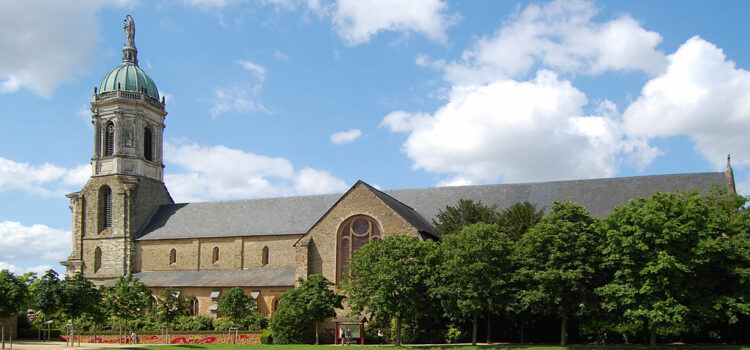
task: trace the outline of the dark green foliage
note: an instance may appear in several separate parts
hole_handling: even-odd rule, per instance
[[[304,343],[307,339],[308,332],[314,325],[316,330],[316,343],[318,342],[317,323],[335,316],[335,308],[342,308],[342,296],[337,294],[331,289],[332,283],[320,274],[313,274],[306,280],[301,280],[301,284],[298,288],[284,293],[281,297],[277,308],[271,321],[271,325],[274,335],[274,342],[278,344]]]
[[[446,206],[445,210],[440,210],[436,216],[437,220],[433,220],[433,225],[436,229],[436,233],[440,236],[458,232],[464,227],[476,223],[480,223],[492,224],[498,221],[497,205],[487,206],[479,202],[475,202],[472,200],[461,199],[456,207]]]
[[[220,296],[219,301],[218,310],[221,314],[230,318],[237,322],[248,317],[251,313],[256,311],[256,301],[250,296],[246,295],[242,289],[238,287],[234,287],[228,292]]]
[[[0,319],[10,317],[14,317],[25,310],[26,304],[29,299],[28,288],[23,277],[21,276],[17,276],[7,270],[0,270]]]
[[[527,232],[537,224],[544,216],[544,208],[539,209],[533,204],[527,201],[515,204],[505,209],[500,213],[498,222],[505,230],[511,239],[518,241]]]
[[[395,234],[382,239],[369,243],[354,253],[349,266],[350,275],[341,285],[347,299],[347,303],[355,314],[366,313],[377,319],[396,319],[395,338],[396,345],[400,345],[400,322],[409,319],[418,319],[432,311],[425,305],[432,305],[433,301],[429,295],[428,283],[437,265],[436,258],[437,243],[430,241],[420,242],[416,237]]]
[[[102,293],[92,282],[85,278],[79,272],[72,277],[65,278],[61,283],[61,311],[69,318],[74,320],[85,314],[98,318],[102,311],[100,307],[102,299]]]
[[[185,297],[178,295],[174,289],[170,288],[167,288],[160,293],[156,308],[159,320],[168,324],[172,324],[178,317],[187,315],[189,311],[190,303]]]
[[[144,314],[145,311],[153,306],[152,292],[147,286],[129,274],[121,277],[116,281],[114,287],[106,289],[106,297],[104,302],[107,313],[118,321],[123,322],[127,325],[130,321],[134,320]]]
[[[561,345],[567,345],[567,321],[577,316],[590,315],[597,303],[593,290],[597,285],[596,272],[600,262],[598,250],[599,242],[597,231],[598,222],[583,206],[569,202],[564,203],[554,202],[549,215],[542,220],[521,238],[518,245],[517,259],[518,269],[515,274],[522,282],[523,287],[518,295],[522,304],[532,307],[531,311],[555,315],[561,318]]]
[[[472,320],[474,327],[472,334],[472,344],[476,344],[476,332],[479,315],[503,311],[511,298],[508,287],[513,271],[512,266],[513,244],[506,234],[500,231],[498,226],[481,223],[477,223],[465,227],[455,234],[444,236],[439,248],[440,267],[432,280],[431,291],[440,300],[444,310],[454,320]]]
[[[655,345],[656,335],[683,334],[691,328],[691,320],[731,319],[738,314],[747,314],[748,308],[747,299],[742,298],[743,280],[739,278],[747,268],[747,248],[736,246],[745,244],[742,237],[748,233],[739,229],[744,213],[737,215],[738,198],[701,197],[697,192],[675,193],[656,193],[651,198],[639,198],[616,210],[603,221],[604,242],[601,249],[604,259],[604,268],[613,278],[596,291],[604,298],[606,309],[621,315],[620,328],[634,332],[646,329],[650,334],[650,344]]]
[[[61,299],[61,284],[57,273],[53,270],[48,270],[42,277],[36,285],[35,288],[34,309],[41,311],[47,315],[54,315],[60,309]]]

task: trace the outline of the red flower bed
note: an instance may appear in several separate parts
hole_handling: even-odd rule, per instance
[[[236,344],[260,344],[260,334],[250,333],[243,333],[236,336],[227,334],[179,334],[169,335],[167,339],[160,335],[146,335],[140,336],[140,344]],[[129,337],[114,335],[102,335],[94,337],[93,335],[84,335],[80,336],[74,336],[73,341],[84,343],[132,343]],[[61,339],[66,341],[69,339],[65,336],[60,336]]]

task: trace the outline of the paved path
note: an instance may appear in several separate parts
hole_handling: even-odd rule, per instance
[[[99,343],[81,343],[80,347],[76,345],[72,347],[66,346],[66,342],[45,342],[39,341],[19,340],[13,342],[13,346],[12,349],[17,350],[44,350],[49,349],[53,350],[72,349],[90,349],[113,348],[126,348],[141,347],[148,346],[145,344],[136,345],[134,344],[121,344]],[[10,350],[10,344],[6,340],[5,349]]]

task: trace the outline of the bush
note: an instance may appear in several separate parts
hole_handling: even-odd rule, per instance
[[[271,329],[264,329],[261,334],[261,335],[260,339],[262,344],[272,344],[273,342],[273,338]]]
[[[213,329],[217,331],[228,331],[230,327],[244,328],[242,323],[229,317],[220,317],[213,320]]]
[[[242,322],[243,326],[251,330],[261,330],[267,328],[269,323],[269,318],[257,312],[253,312],[246,318]]]
[[[174,324],[174,329],[182,331],[189,331],[208,330],[213,328],[213,321],[212,317],[199,315],[200,316],[183,316],[185,315],[176,317]]]

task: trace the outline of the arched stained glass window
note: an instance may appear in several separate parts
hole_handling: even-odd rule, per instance
[[[169,264],[172,265],[176,264],[177,257],[176,253],[176,249],[172,248],[169,255]]]
[[[191,299],[191,304],[190,311],[191,309],[191,314],[195,316],[195,315],[199,315],[199,302],[196,296]]]
[[[218,247],[214,247],[213,249],[212,256],[212,263],[217,263],[219,260],[219,249]]]
[[[348,273],[347,267],[349,257],[350,259],[353,253],[369,242],[381,238],[381,230],[376,220],[371,217],[363,215],[357,215],[345,220],[339,228],[338,237],[337,275],[336,280],[338,284]]]

